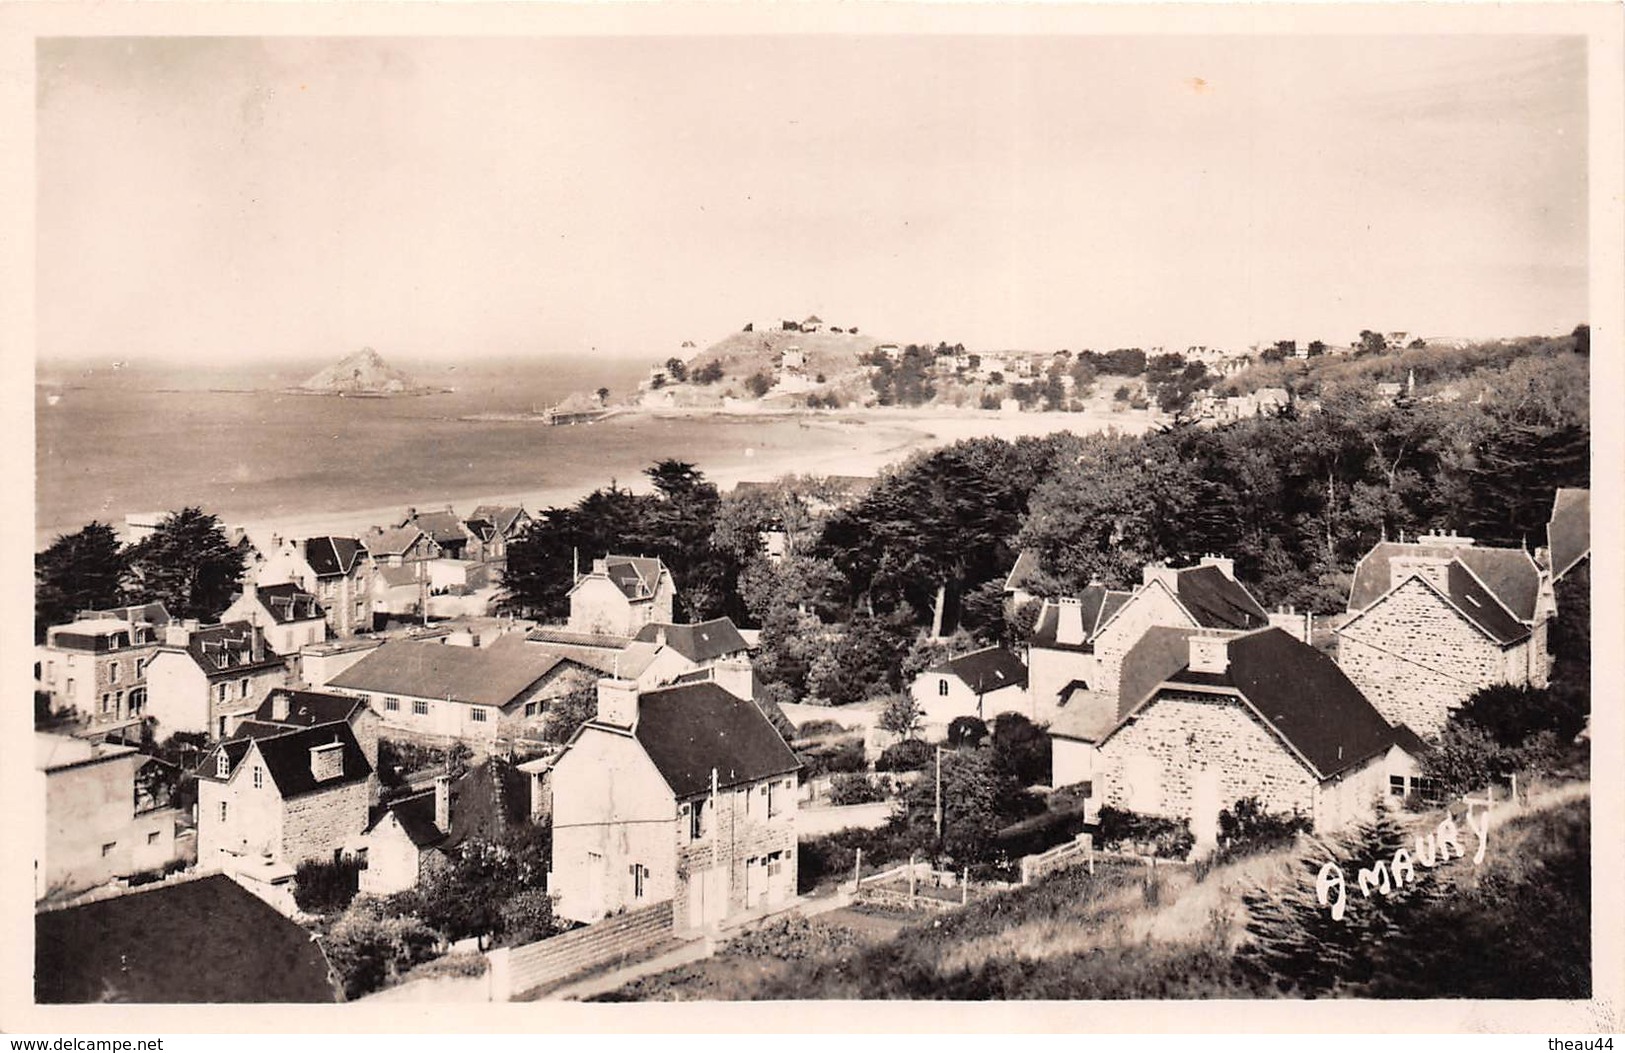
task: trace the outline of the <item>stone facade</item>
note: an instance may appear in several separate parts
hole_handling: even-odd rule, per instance
[[[1543,684],[1545,661],[1535,658],[1545,637],[1545,622],[1539,624],[1537,636],[1504,649],[1486,636],[1441,595],[1415,578],[1405,581],[1338,631],[1338,664],[1389,723],[1403,723],[1422,736],[1439,735],[1452,712],[1476,690],[1499,682]],[[1530,676],[1534,668],[1540,671],[1540,678]]]
[[[230,867],[235,860],[269,856],[293,867],[306,860],[333,858],[335,851],[357,842],[366,827],[373,779],[359,779],[283,799],[255,749],[251,749],[226,781],[209,778],[198,779],[198,848],[200,865]]]
[[[281,858],[292,865],[308,860],[331,859],[339,851],[356,841],[365,830],[368,814],[369,780],[358,780],[346,784],[301,795],[285,802],[282,826]]]
[[[112,643],[113,634],[105,634],[95,647],[56,641],[59,634],[54,627],[45,644],[35,648],[40,686],[50,695],[53,708],[72,708],[93,723],[115,723],[142,714],[147,693],[145,674],[147,664],[159,648],[156,640],[131,646]],[[73,633],[72,623],[61,628],[64,633]]]
[[[674,902],[674,923],[678,929],[698,928],[736,914],[786,902],[796,893],[797,845],[793,821],[796,805],[794,776],[781,776],[680,803],[676,832],[676,884]],[[692,811],[697,806],[702,808],[702,837],[692,839]]]
[[[1106,694],[1117,704],[1123,658],[1151,627],[1160,626],[1181,628],[1197,626],[1172,593],[1161,581],[1153,581],[1136,591],[1101,629],[1093,641],[1095,656],[1098,663],[1098,685],[1092,680],[1088,680],[1090,687]]]

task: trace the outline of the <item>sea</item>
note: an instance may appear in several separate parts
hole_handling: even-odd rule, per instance
[[[557,403],[572,392],[630,391],[647,368],[636,361],[557,356],[460,364],[423,371],[401,364],[422,384],[453,389],[443,394],[362,399],[297,394],[286,391],[325,364],[202,370],[109,364],[36,368],[36,546],[95,520],[120,526],[128,513],[161,512],[196,504],[228,524],[385,508],[436,507],[464,496],[532,493],[559,488],[586,490],[618,480],[624,486],[658,458],[673,457],[704,465],[797,450],[809,437],[794,421],[631,414],[593,424],[555,427],[535,420],[485,418],[524,415]]]

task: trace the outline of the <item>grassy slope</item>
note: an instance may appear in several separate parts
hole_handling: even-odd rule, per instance
[[[865,334],[810,333],[776,330],[733,333],[702,351],[689,362],[690,371],[696,371],[714,361],[720,361],[724,369],[724,383],[736,383],[757,372],[773,373],[775,358],[790,346],[800,347],[806,357],[805,375],[812,378],[821,373],[831,379],[858,371],[858,357],[884,342]]]
[[[830,945],[828,934],[810,933],[792,956],[775,942],[772,954],[741,947],[684,970],[644,980],[615,997],[645,999],[713,998],[768,999],[842,998],[1069,999],[1260,997],[1273,993],[1268,984],[1237,969],[1232,954],[1245,935],[1243,891],[1303,879],[1293,852],[1282,851],[1219,867],[1200,882],[1189,870],[1162,870],[1153,881],[1142,867],[1101,867],[1096,878],[1076,870],[913,926],[880,943]],[[1481,869],[1458,865],[1438,873],[1448,886],[1405,938],[1384,947],[1377,976],[1369,989],[1346,993],[1375,997],[1583,997],[1589,992],[1589,798],[1583,796],[1509,819],[1492,833],[1489,856]]]

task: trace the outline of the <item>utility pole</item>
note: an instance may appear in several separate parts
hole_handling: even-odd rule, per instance
[[[936,780],[935,803],[935,822],[936,836],[939,846],[943,835],[943,816],[941,771],[942,749],[938,744],[935,753],[935,770]]]

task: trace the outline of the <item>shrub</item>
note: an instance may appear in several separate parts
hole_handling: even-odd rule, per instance
[[[1153,854],[1165,858],[1184,859],[1194,845],[1194,837],[1186,821],[1143,815],[1110,806],[1101,806],[1097,816],[1097,836],[1102,847],[1113,847],[1129,843],[1138,844],[1149,844]]]
[[[559,930],[552,912],[552,900],[544,889],[532,888],[518,891],[500,906],[500,944],[506,946],[529,944],[556,934]]]
[[[866,771],[868,766],[862,738],[854,736],[812,747],[796,753],[804,766],[803,777],[809,779],[828,774]]]
[[[1290,815],[1267,813],[1256,796],[1236,800],[1232,808],[1223,810],[1219,814],[1218,855],[1223,860],[1239,858],[1276,849],[1292,842],[1299,831],[1308,832],[1312,826],[1311,818],[1295,813]]]
[[[372,897],[364,896],[356,899],[332,927],[323,944],[327,957],[341,981],[347,998],[354,999],[393,983],[415,965],[433,956],[440,942],[439,935],[417,918],[390,915],[383,902]]]
[[[1022,785],[1047,784],[1051,777],[1052,765],[1052,746],[1049,735],[1021,713],[1000,713],[995,719],[992,728],[992,745],[997,762]]]
[[[947,730],[947,743],[955,748],[977,748],[988,738],[989,730],[985,722],[975,716],[961,716],[953,719],[949,724]]]
[[[829,735],[843,735],[847,732],[844,726],[833,720],[820,719],[806,722],[797,729],[796,740],[803,741]]]
[[[931,763],[934,752],[933,748],[922,740],[908,739],[886,748],[875,765],[876,771],[891,772],[924,771]]]
[[[331,913],[344,910],[358,893],[360,862],[352,858],[335,861],[327,860],[308,861],[299,865],[295,873],[294,899],[300,909],[312,913]]]
[[[886,787],[869,778],[866,774],[856,772],[836,774],[831,782],[830,795],[831,803],[838,806],[872,803],[886,800]]]
[[[1455,720],[1482,728],[1503,747],[1520,747],[1540,732],[1551,732],[1561,739],[1571,740],[1583,727],[1587,715],[1581,700],[1570,694],[1554,692],[1542,688],[1499,684],[1477,690],[1453,716]]]
[[[1081,803],[1069,807],[1057,808],[1018,822],[999,831],[997,842],[999,848],[1013,857],[1036,854],[1072,840],[1087,829],[1086,810]]]
[[[810,892],[821,882],[832,879],[845,880],[851,877],[857,861],[857,852],[861,849],[864,866],[883,867],[909,858],[911,854],[923,851],[930,845],[930,834],[893,822],[877,829],[850,828],[800,842],[798,849],[798,892]]]
[[[477,952],[460,952],[434,958],[415,966],[401,978],[401,982],[448,977],[477,977],[485,975],[489,967],[489,961],[485,955]]]
[[[759,398],[765,395],[774,385],[773,377],[764,372],[758,372],[745,379],[745,388],[754,396]]]
[[[912,735],[919,727],[923,719],[923,712],[910,693],[902,690],[888,695],[877,723],[880,728],[906,738]]]

